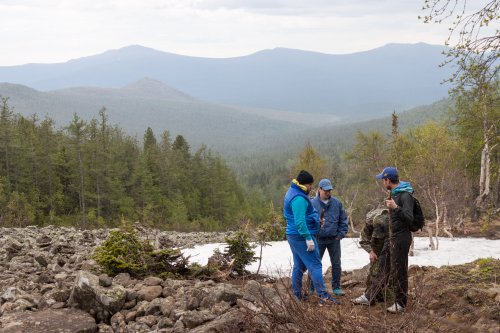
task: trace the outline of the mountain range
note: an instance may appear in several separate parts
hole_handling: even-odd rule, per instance
[[[229,58],[207,58],[184,56],[135,45],[109,51],[96,55],[53,64],[32,64],[0,67],[0,82],[19,84],[46,92],[57,90],[57,94],[81,94],[82,90],[114,94],[116,98],[135,86],[127,86],[146,77],[164,83],[178,99],[182,95],[186,104],[196,100],[210,103],[305,113],[329,114],[346,121],[363,120],[390,114],[394,109],[401,110],[433,102],[447,96],[448,86],[440,83],[451,75],[451,67],[438,68],[443,59],[442,52],[447,50],[441,46],[419,43],[415,44],[391,44],[368,51],[342,55],[336,55],[282,48],[262,51],[245,56]],[[150,91],[151,96],[169,94],[165,91]],[[105,89],[83,88],[64,90],[71,87],[94,87]]]

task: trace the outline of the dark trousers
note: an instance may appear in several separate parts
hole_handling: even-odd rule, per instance
[[[330,257],[332,276],[332,290],[340,288],[341,268],[341,249],[340,240],[335,239],[326,243],[320,242],[322,241],[318,242],[320,259],[322,257],[327,249]]]
[[[412,239],[411,232],[406,232],[393,236],[392,240],[386,240],[378,260],[377,274],[366,292],[366,296],[372,303],[378,294],[386,289],[391,281],[394,289],[395,297],[395,302],[404,307],[407,305],[408,281],[408,254]]]
[[[383,301],[390,302],[388,301],[394,302],[394,289],[389,281],[388,287],[378,291],[374,298],[376,302],[385,302]],[[369,271],[366,279],[366,283],[365,294],[366,294],[374,282],[375,278],[376,278],[378,265],[378,259],[370,263]]]

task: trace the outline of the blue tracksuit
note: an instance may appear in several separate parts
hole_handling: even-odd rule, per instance
[[[302,300],[302,280],[304,272],[308,270],[311,276],[311,279],[319,297],[322,299],[333,299],[328,293],[324,285],[321,260],[319,256],[318,246],[314,236],[316,235],[319,229],[319,217],[304,189],[294,180],[286,194],[284,200],[284,216],[287,222],[286,234],[293,256],[292,283],[292,289],[295,296]],[[307,252],[306,240],[314,240],[315,244],[315,251]]]

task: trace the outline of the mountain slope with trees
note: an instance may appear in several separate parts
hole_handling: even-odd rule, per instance
[[[82,228],[119,225],[123,219],[140,222],[146,225],[179,230],[205,230],[226,229],[234,225],[240,216],[252,216],[244,190],[221,157],[202,147],[193,153],[188,142],[181,134],[173,139],[166,130],[158,138],[150,127],[146,129],[142,145],[134,138],[126,134],[117,126],[110,125],[105,109],[100,110],[98,117],[86,122],[75,113],[71,122],[62,129],[56,129],[50,117],[40,120],[35,116],[28,118],[13,113],[5,97],[0,105],[0,226],[17,226],[53,224],[77,225]]]
[[[174,135],[182,134],[193,146],[198,148],[204,144],[220,152],[237,152],[246,149],[266,146],[261,141],[271,141],[273,136],[302,129],[309,115],[284,111],[268,110],[236,107],[203,102],[158,81],[150,79],[143,79],[134,83],[118,88],[77,87],[45,92],[39,91],[20,85],[0,83],[0,95],[9,98],[9,104],[16,112],[28,117],[35,114],[41,117],[47,115],[55,121],[57,126],[63,126],[72,120],[74,112],[88,122],[102,107],[106,107],[110,122],[118,124],[127,133],[133,135],[141,135],[145,128],[150,127],[158,134],[167,129]],[[326,114],[324,123],[337,121],[336,117]],[[321,124],[308,124],[307,127],[319,126]]]
[[[141,135],[144,128],[151,127],[157,134],[168,129],[172,135],[182,134],[194,148],[198,148],[204,145],[227,156],[240,157],[247,154],[280,154],[284,151],[295,152],[302,148],[305,142],[312,141],[323,152],[336,156],[353,145],[356,131],[380,128],[387,132],[389,127],[386,117],[378,117],[369,121],[359,122],[341,122],[337,117],[326,114],[311,114],[210,104],[203,102],[152,79],[144,79],[121,88],[103,88],[87,87],[71,88],[47,92],[42,92],[20,85],[0,84],[0,96],[9,97],[9,105],[18,113],[26,117],[36,114],[41,117],[47,115],[55,121],[56,126],[63,126],[72,120],[73,113],[77,113],[82,119],[89,121],[104,105],[111,123],[117,123],[129,135]],[[446,100],[426,106],[422,106],[400,113],[401,127],[420,124],[428,119],[441,117],[448,106]]]

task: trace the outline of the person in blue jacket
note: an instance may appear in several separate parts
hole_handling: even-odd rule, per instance
[[[304,271],[308,271],[314,287],[320,300],[320,305],[326,304],[339,303],[326,291],[322,271],[322,265],[318,250],[316,239],[320,224],[318,213],[312,204],[308,196],[314,181],[313,176],[305,170],[301,170],[296,179],[293,179],[287,192],[284,198],[284,216],[287,222],[286,233],[287,240],[291,249],[293,258],[292,281],[292,290],[294,295],[301,300],[305,300],[302,291],[302,282]]]
[[[340,285],[341,269],[341,246],[340,242],[345,236],[348,231],[348,219],[342,204],[336,197],[331,196],[333,185],[329,179],[322,179],[319,183],[318,195],[311,201],[313,206],[320,214],[323,219],[322,224],[317,237],[317,241],[319,248],[320,259],[327,249],[330,257],[332,272],[332,289],[334,294],[338,296],[345,295]]]

